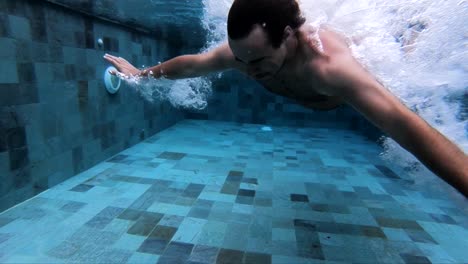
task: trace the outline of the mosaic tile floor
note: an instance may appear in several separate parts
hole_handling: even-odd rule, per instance
[[[468,261],[468,222],[467,201],[435,178],[420,184],[382,162],[378,156],[380,149],[359,135],[343,130],[310,128],[304,129],[273,127],[272,131],[262,130],[262,126],[215,122],[186,120],[164,131],[18,206],[0,214],[0,263],[254,263],[458,263]]]

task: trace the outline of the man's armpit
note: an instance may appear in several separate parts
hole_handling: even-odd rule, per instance
[[[302,100],[298,102],[308,108],[310,108],[314,110],[327,111],[335,109],[342,105],[343,105],[344,102],[341,97],[333,97],[321,95],[318,95],[306,100]]]

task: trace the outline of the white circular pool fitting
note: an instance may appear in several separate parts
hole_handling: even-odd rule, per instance
[[[110,73],[110,71],[114,71],[117,72],[116,68],[115,68],[111,66],[107,68],[104,75],[104,80],[107,91],[111,94],[115,94],[119,89],[121,84],[121,79],[117,76]]]

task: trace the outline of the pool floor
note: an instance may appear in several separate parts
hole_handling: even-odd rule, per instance
[[[379,158],[380,147],[352,131],[336,129],[272,127],[271,131],[263,126],[209,121],[185,120],[131,148],[0,215],[0,263],[254,263],[459,263],[468,261],[468,216],[466,199],[455,195],[444,195],[445,191],[454,192],[435,177],[423,185],[417,184],[408,176],[389,166]],[[427,188],[433,185],[443,186],[440,188]]]

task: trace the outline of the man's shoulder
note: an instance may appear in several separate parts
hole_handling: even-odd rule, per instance
[[[350,43],[345,36],[329,27],[324,26],[318,31],[316,36],[316,40],[311,41],[307,44],[310,50],[316,51],[314,55],[310,57],[308,63],[311,67],[310,68],[314,70],[326,70],[323,68],[327,68],[337,66],[336,64],[341,64],[351,60],[349,59],[353,58],[352,51],[350,47]]]
[[[327,27],[324,27],[317,31],[312,41],[306,42],[306,53],[307,58],[303,70],[303,74],[307,76],[312,80],[318,80],[316,90],[322,94],[331,95],[337,95],[333,88],[336,84],[336,79],[340,76],[336,74],[346,68],[353,67],[353,56],[345,37],[333,30]],[[321,50],[317,50],[320,46]],[[304,32],[311,32],[310,30]]]
[[[310,50],[312,50],[316,53],[321,55],[330,56],[336,55],[342,53],[350,53],[350,43],[345,35],[336,30],[329,26],[323,25],[319,27],[315,27],[310,25],[305,25],[300,28],[300,38],[301,42],[306,44],[306,47]]]
[[[211,57],[214,60],[224,65],[229,68],[240,68],[241,64],[237,61],[236,62],[235,57],[230,47],[229,46],[228,42],[224,42],[217,47],[207,53],[207,55]]]
[[[345,35],[329,27],[324,27],[324,29],[320,31],[320,39],[322,40],[322,44],[327,55],[332,56],[344,56],[353,54],[350,48],[350,42]]]

